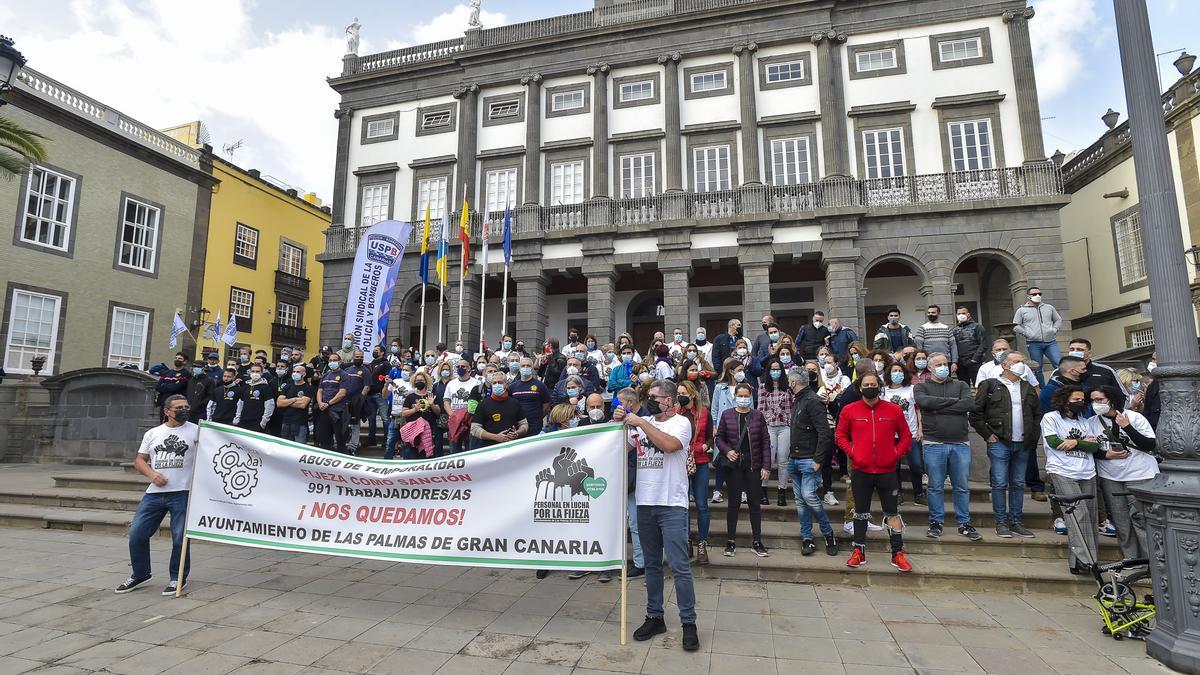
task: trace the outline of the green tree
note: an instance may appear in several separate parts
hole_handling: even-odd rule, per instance
[[[28,171],[31,162],[41,162],[46,160],[47,154],[42,142],[45,136],[23,128],[13,120],[0,116],[0,174],[7,180],[11,180],[14,176],[21,175]]]

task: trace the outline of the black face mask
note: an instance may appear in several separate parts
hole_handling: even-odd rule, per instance
[[[650,415],[655,416],[662,412],[660,404],[658,400],[654,398],[650,398],[647,402],[645,406],[646,410]]]
[[[877,399],[880,394],[880,387],[867,387],[861,389],[861,393],[864,399],[871,400]]]
[[[427,384],[423,381],[418,381],[414,386],[416,390],[420,391],[425,389]]]
[[[682,407],[686,407],[690,405],[691,400],[689,396],[681,395],[677,397],[678,406]]]
[[[359,366],[363,365],[364,361],[365,360],[361,358],[357,358],[353,360],[354,364]]]
[[[939,316],[940,315],[933,314],[929,314],[928,313],[927,318],[929,322],[934,323],[938,322]]]
[[[176,360],[175,359],[174,364],[177,368],[179,368],[183,366],[185,362],[182,360]]]
[[[1068,410],[1076,415],[1080,414],[1086,410],[1087,403],[1083,401],[1074,401],[1068,403]]]
[[[762,324],[762,328],[765,332],[768,328],[769,324],[765,323]]]
[[[737,333],[738,337],[741,337],[742,335],[742,327],[740,326],[738,326]]]

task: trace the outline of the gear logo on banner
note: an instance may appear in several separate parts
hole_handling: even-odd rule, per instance
[[[590,523],[590,501],[599,498],[607,488],[607,481],[602,477],[596,477],[594,469],[588,464],[586,459],[578,457],[576,449],[563,446],[549,467],[543,469],[535,475],[535,497],[533,508],[534,522],[569,523]]]
[[[233,443],[227,443],[218,450],[213,456],[214,471],[222,478],[224,492],[233,499],[240,499],[249,496],[258,484],[258,470],[262,463],[261,459],[252,451],[246,450]]]

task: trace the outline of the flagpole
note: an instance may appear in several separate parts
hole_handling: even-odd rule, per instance
[[[448,260],[444,260],[443,255],[443,251],[448,257],[448,248],[443,248],[446,244],[445,240],[448,235],[448,213],[444,213],[441,234],[439,238],[439,260],[438,264],[439,292],[439,314],[438,337],[438,344],[444,344],[444,300],[445,276],[448,272]],[[442,272],[443,265],[445,265],[445,272]]]
[[[509,258],[511,246],[510,247],[511,229],[511,204],[507,204],[506,209],[504,227],[504,231],[502,235],[502,246],[504,250],[505,265],[502,295],[502,315],[501,336],[508,334],[507,317],[508,284],[510,263]]]
[[[482,254],[480,262],[481,268],[481,303],[480,322],[479,353],[482,354],[485,349],[485,336],[484,321],[486,302],[486,289],[487,267],[488,263],[487,256],[488,223],[485,220],[482,225],[483,229],[483,242]]]
[[[423,354],[423,340],[425,332],[425,318],[426,296],[426,291],[427,283],[422,282],[421,305],[420,324],[417,350],[418,354]]]
[[[466,273],[465,265],[467,252],[467,246],[465,243],[460,246],[460,278],[458,300],[457,341],[462,341],[462,318],[464,285]],[[459,216],[469,218],[469,211],[465,197],[467,187],[464,183],[464,212]]]
[[[502,336],[508,333],[507,328],[507,307],[508,293],[509,267],[506,262],[504,272],[504,276],[502,296],[502,319],[501,334]]]

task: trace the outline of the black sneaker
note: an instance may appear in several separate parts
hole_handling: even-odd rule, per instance
[[[612,574],[610,570],[605,570],[598,573],[598,581],[601,583],[609,583],[612,579]]]
[[[943,528],[942,524],[938,523],[931,523],[927,531],[927,538],[940,538],[943,533]]]
[[[829,535],[824,535],[826,553],[830,556],[836,556],[839,552],[839,547],[835,536],[831,534]]]
[[[1021,522],[1015,522],[1010,525],[1010,530],[1019,537],[1026,538],[1035,538],[1035,534],[1024,526]]]
[[[664,621],[662,617],[651,617],[647,616],[642,626],[635,630],[633,635],[635,640],[640,641],[644,641],[660,634],[666,633],[667,629]]]
[[[627,578],[632,578],[643,577],[645,574],[645,569],[641,567],[637,567],[630,563],[627,567],[627,572],[626,574]]]
[[[811,539],[806,539],[802,541],[802,548],[801,552],[803,556],[810,556],[814,554],[816,549],[815,542]]]
[[[972,541],[978,541],[983,538],[973,526],[969,524],[958,526],[958,533]]]
[[[768,557],[769,554],[766,548],[761,541],[754,541],[752,545],[752,549],[756,556],[761,557]]]
[[[699,648],[699,642],[695,623],[686,623],[682,625],[682,646],[685,651],[697,651]]]
[[[736,548],[735,542],[731,540],[732,541],[727,541],[724,551],[724,557],[734,557]]]
[[[172,596],[176,595],[177,591],[177,583],[175,580],[171,580],[162,592],[162,596]],[[182,586],[183,590],[186,590],[186,581],[184,581]]]
[[[770,501],[766,493],[766,490],[763,490],[760,499],[760,505],[764,506],[769,505]]]
[[[575,580],[580,579],[589,574],[588,571],[578,571],[573,571],[568,574],[568,579]]]
[[[782,488],[778,488],[777,495],[777,505],[782,507],[787,505],[786,498],[786,491]]]
[[[927,500],[925,494],[918,494],[914,496],[914,503],[918,505],[927,505]]]
[[[549,570],[544,569],[540,569],[536,571],[536,578],[540,580],[540,579],[544,579],[548,576]]]
[[[120,594],[127,593],[137,588],[152,578],[150,575],[142,579],[136,579],[132,576],[114,590],[115,593]]]

